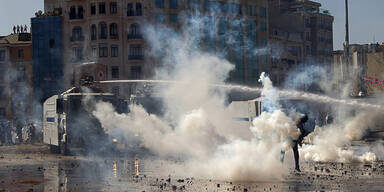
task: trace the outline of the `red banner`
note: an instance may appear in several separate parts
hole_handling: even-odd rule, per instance
[[[369,82],[372,86],[373,84],[377,85],[380,85],[384,87],[384,80],[381,80],[381,81],[377,79],[368,77],[363,77],[362,79],[365,81]]]

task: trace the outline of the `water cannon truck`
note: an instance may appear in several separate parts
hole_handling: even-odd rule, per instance
[[[111,151],[111,148],[115,147],[116,139],[112,138],[106,134],[100,122],[92,113],[96,103],[99,101],[109,102],[113,105],[118,113],[124,113],[128,112],[128,105],[126,101],[119,99],[114,95],[110,93],[103,93],[102,91],[95,88],[83,87],[74,87],[60,94],[52,96],[45,101],[43,105],[43,142],[48,145],[49,145],[52,152],[64,154],[72,154],[88,152],[96,152]]]

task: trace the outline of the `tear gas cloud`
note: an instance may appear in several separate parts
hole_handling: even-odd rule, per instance
[[[145,29],[146,38],[152,46],[151,53],[155,54],[166,50],[162,65],[172,67],[161,68],[157,70],[156,78],[165,79],[184,83],[169,84],[159,89],[165,105],[165,113],[162,117],[150,114],[141,105],[130,105],[130,114],[116,114],[111,104],[105,103],[99,103],[93,113],[100,121],[108,133],[112,135],[124,135],[126,139],[139,139],[142,145],[158,155],[164,157],[175,157],[184,159],[186,172],[203,177],[211,177],[224,179],[245,180],[260,178],[280,178],[286,171],[279,161],[281,148],[288,146],[291,140],[297,137],[298,133],[292,120],[279,110],[264,114],[257,118],[253,127],[244,126],[241,130],[233,129],[233,117],[237,114],[231,114],[226,105],[226,89],[216,89],[211,84],[222,84],[227,80],[230,71],[234,69],[233,65],[226,60],[214,55],[202,52],[195,40],[195,36],[191,32],[196,27],[187,28],[179,34],[166,27],[154,27],[149,25]],[[267,98],[273,88],[269,79],[263,75],[261,80],[270,86],[265,87],[263,93]],[[165,46],[163,42],[169,42]],[[133,138],[136,134],[139,138]],[[192,23],[199,23],[192,20]]]
[[[279,92],[274,88],[270,79],[263,73],[259,79],[263,85],[262,96],[266,101],[267,110],[253,120],[252,125],[235,129],[233,117],[237,114],[230,110],[226,103],[227,89],[218,89],[211,85],[225,83],[234,67],[231,63],[221,57],[220,53],[216,55],[201,51],[200,45],[198,40],[202,38],[199,32],[200,24],[204,22],[205,16],[198,19],[193,17],[180,33],[166,27],[148,25],[144,27],[145,38],[151,46],[150,55],[161,56],[161,67],[157,69],[155,79],[183,82],[161,85],[159,94],[162,98],[164,103],[164,112],[161,116],[150,114],[141,105],[129,104],[130,114],[117,114],[111,104],[102,102],[97,103],[93,113],[99,120],[108,134],[115,136],[123,136],[128,142],[136,141],[149,150],[161,157],[175,157],[183,160],[184,170],[181,174],[218,179],[245,180],[278,179],[288,173],[288,169],[280,161],[281,150],[290,150],[293,141],[299,136],[300,132],[296,127],[295,121],[301,114],[292,109],[288,113],[281,109],[279,102]],[[313,145],[305,145],[301,151],[303,159],[317,161],[340,161],[344,162],[359,161],[373,161],[377,159],[375,154],[368,151],[362,155],[356,154],[351,150],[343,149],[351,144],[351,140],[362,136],[367,126],[357,126],[363,115],[359,115],[353,118],[340,120],[333,124],[322,127],[313,136]]]

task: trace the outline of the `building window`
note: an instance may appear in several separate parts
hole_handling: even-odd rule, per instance
[[[267,31],[267,26],[265,22],[260,22],[260,30],[263,31]]]
[[[111,57],[118,57],[118,46],[116,45],[111,45]]]
[[[156,15],[156,21],[160,23],[161,23],[165,22],[165,18],[164,14],[159,13],[157,14]]]
[[[132,24],[131,23],[128,35],[128,39],[141,39],[142,37],[140,29],[140,25],[136,23]]]
[[[83,19],[84,17],[84,10],[82,6],[79,6],[78,9],[78,17],[76,18],[80,19]]]
[[[91,40],[97,40],[97,28],[95,24],[94,23],[91,27]]]
[[[192,9],[197,10],[201,9],[200,8],[200,0],[192,0],[192,6],[191,4]]]
[[[100,30],[100,37],[98,38],[103,39],[107,39],[108,32],[107,25],[106,23],[102,22],[102,24],[101,22],[99,26]]]
[[[20,66],[19,68],[18,66],[17,80],[16,78],[17,82],[24,82],[26,80],[26,76],[25,73],[26,69],[25,66]]]
[[[72,53],[73,57],[73,61],[78,61],[83,59],[83,55],[82,50],[84,50],[80,47],[73,47],[72,49],[73,55]]]
[[[0,62],[3,61],[5,61],[5,50],[0,50]]]
[[[290,54],[297,57],[297,56],[300,57],[301,57],[301,48],[296,46],[288,46],[287,49]]]
[[[172,9],[178,9],[178,0],[170,0],[169,8]]]
[[[100,44],[99,47],[99,57],[107,57],[108,55],[108,48],[107,44]]]
[[[106,9],[105,2],[101,2],[100,4],[99,2],[99,14],[105,14],[106,13]]]
[[[5,87],[3,86],[1,87],[0,88],[0,99],[2,100],[6,99],[7,96]]]
[[[155,8],[164,8],[164,0],[155,0]]]
[[[69,14],[69,18],[70,20],[75,19],[76,19],[76,7],[75,6],[71,6],[70,9]]]
[[[253,9],[253,16],[257,16],[257,6],[254,6]]]
[[[131,79],[141,79],[141,75],[142,71],[140,66],[134,66],[132,67],[131,68]]]
[[[119,86],[115,86],[113,87],[112,88],[112,93],[116,96],[118,97],[120,92]]]
[[[247,37],[250,41],[252,44],[252,46],[255,46],[257,43],[257,22],[254,20],[248,20],[246,26],[246,31]]]
[[[261,45],[263,46],[267,46],[268,42],[269,41],[265,38],[262,38],[261,41]]]
[[[249,6],[247,5],[244,6],[245,14],[246,15],[248,15]]]
[[[306,55],[311,55],[311,50],[310,46],[306,46]]]
[[[49,46],[50,48],[54,48],[55,46],[55,40],[54,39],[50,39],[49,42]]]
[[[127,16],[134,16],[133,3],[128,3],[127,8]]]
[[[261,61],[262,64],[266,64],[267,62],[267,56],[265,55],[263,55],[260,57]]]
[[[230,3],[231,11],[232,14],[237,14],[241,15],[242,14],[241,9],[241,5],[236,3]]]
[[[96,4],[92,3],[91,6],[91,15],[95,15],[96,13]]]
[[[130,45],[129,55],[128,59],[131,60],[142,60],[144,58],[142,50],[142,46],[139,44],[134,44]]]
[[[266,8],[260,8],[260,17],[262,18],[266,18]]]
[[[310,41],[310,32],[306,32],[306,40],[309,41]]]
[[[82,28],[78,26],[74,27],[72,30],[72,34],[71,41],[83,41],[84,39],[83,35],[82,34]]]
[[[97,47],[92,47],[92,54],[91,52],[92,56],[93,57],[97,57]]]
[[[0,108],[0,117],[4,118],[5,116],[6,118],[6,112],[5,108],[1,107],[3,108]]]
[[[142,16],[142,7],[141,3],[136,3],[136,15],[138,16]]]
[[[117,12],[117,2],[111,2],[110,5],[110,14],[116,14]]]
[[[18,58],[22,59],[23,57],[24,59],[24,50],[22,49],[18,49]]]
[[[308,29],[309,28],[311,27],[311,23],[310,18],[306,18],[305,21],[305,25]]]
[[[253,11],[253,6],[249,6],[248,9],[249,7],[249,13],[248,11],[249,16],[253,16],[252,13],[253,13],[252,9]]]
[[[169,17],[169,21],[173,23],[177,23],[178,21],[178,14],[170,14]]]
[[[110,39],[118,39],[118,27],[116,23],[112,23],[111,25],[110,23]]]
[[[119,78],[119,67],[117,66],[112,66],[111,69],[112,78],[117,79]]]

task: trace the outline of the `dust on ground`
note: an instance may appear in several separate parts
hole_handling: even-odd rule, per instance
[[[57,191],[61,192],[72,191],[243,191],[359,191],[382,191],[384,187],[384,161],[367,164],[323,163],[302,162],[302,173],[291,172],[287,177],[280,181],[239,182],[229,181],[221,181],[206,179],[178,177],[171,167],[164,169],[167,163],[163,160],[158,160],[146,157],[140,157],[134,154],[123,157],[64,156],[51,154],[47,146],[41,144],[31,145],[0,146],[0,192],[11,191]]]

